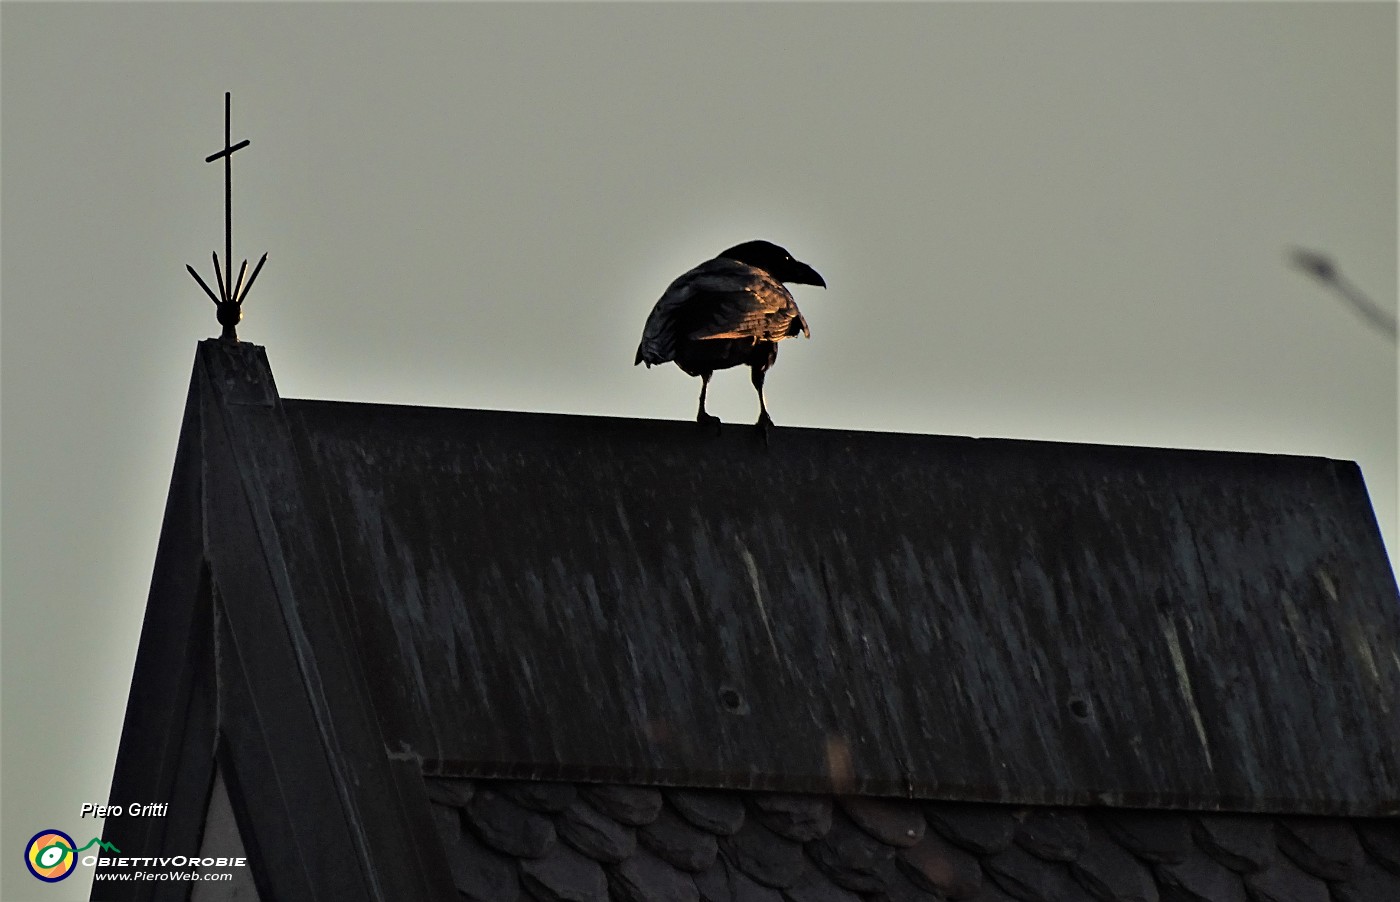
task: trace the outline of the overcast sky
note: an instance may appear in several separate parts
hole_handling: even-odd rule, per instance
[[[210,251],[224,248],[222,166],[202,162],[223,144],[223,91],[233,91],[233,139],[253,142],[234,157],[235,260],[270,252],[239,332],[266,349],[283,396],[689,419],[700,385],[674,369],[630,366],[645,315],[671,278],[729,245],[759,236],[782,244],[823,273],[830,289],[796,287],[813,338],[785,343],[767,386],[774,419],[796,425],[1318,455],[1360,462],[1390,547],[1397,547],[1397,372],[1395,344],[1285,262],[1294,244],[1330,252],[1353,282],[1393,313],[1396,295],[1396,4],[475,5],[25,5],[0,6],[3,355],[3,898],[85,899],[90,871],[47,889],[22,872],[18,852],[33,831],[58,826],[83,842],[99,828],[77,817],[81,802],[106,800],[196,340],[217,333],[212,306],[183,269],[190,262],[210,278]],[[745,373],[718,374],[709,409],[729,421],[751,422],[757,411]]]

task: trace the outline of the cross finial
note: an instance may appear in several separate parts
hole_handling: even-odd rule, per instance
[[[222,272],[216,250],[213,254],[214,269],[220,292],[216,295],[193,267],[187,264],[188,271],[215,304],[219,323],[223,326],[222,339],[237,344],[236,326],[242,317],[241,306],[267,258],[265,252],[245,284],[244,277],[247,272],[248,260],[243,260],[236,285],[232,278],[232,222],[231,161],[233,153],[249,145],[250,141],[246,139],[231,146],[231,92],[225,92],[225,139],[223,149],[207,157],[204,162],[213,162],[222,158],[225,162],[225,197],[226,253]]]

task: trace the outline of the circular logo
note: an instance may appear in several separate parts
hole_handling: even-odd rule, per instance
[[[25,863],[30,873],[36,878],[46,882],[57,882],[69,876],[72,872],[76,863],[75,845],[71,837],[62,831],[52,829],[39,832],[28,842],[25,851]]]

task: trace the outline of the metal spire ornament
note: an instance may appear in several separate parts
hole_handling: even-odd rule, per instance
[[[222,326],[221,340],[237,344],[236,326],[242,319],[242,304],[267,258],[265,252],[245,282],[249,260],[243,260],[236,284],[232,277],[232,219],[231,162],[232,154],[250,144],[247,139],[231,146],[231,92],[225,92],[225,142],[222,150],[206,157],[205,163],[223,159],[225,163],[225,211],[226,239],[224,267],[221,272],[217,250],[213,254],[214,271],[219,288],[217,295],[190,264],[186,269],[215,304],[218,321]]]

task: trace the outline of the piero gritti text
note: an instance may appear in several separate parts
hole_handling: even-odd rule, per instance
[[[126,806],[118,805],[100,805],[92,803],[83,803],[80,810],[80,817],[106,818],[123,816],[134,817],[165,817],[170,803],[151,802],[147,803],[133,802]]]

